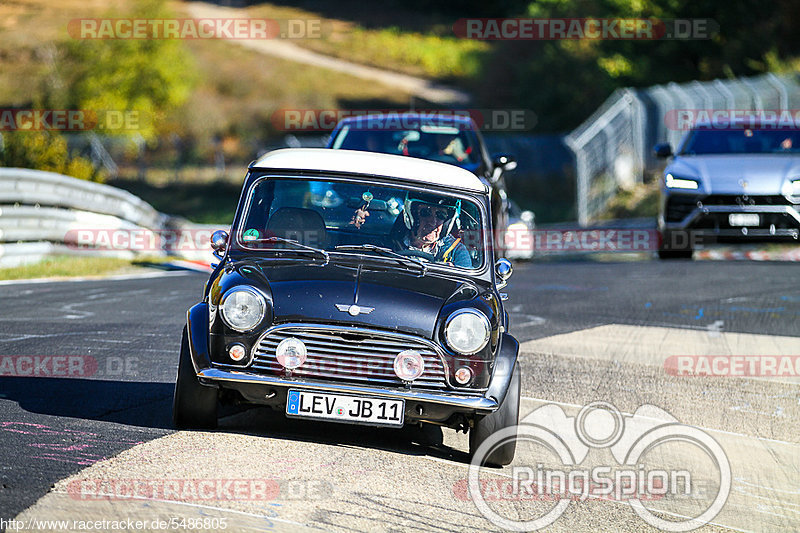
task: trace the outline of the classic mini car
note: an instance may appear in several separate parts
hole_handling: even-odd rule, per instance
[[[691,257],[695,245],[721,240],[787,239],[797,241],[800,230],[800,130],[744,124],[735,124],[722,128],[700,123],[685,135],[677,152],[664,171],[660,213],[658,221],[661,237],[660,258]],[[670,145],[665,143],[655,146],[656,156],[665,158],[673,156]]]
[[[339,122],[329,138],[328,148],[358,150],[416,157],[455,165],[470,171],[489,187],[492,223],[496,233],[495,243],[501,256],[504,251],[504,234],[509,224],[509,207],[505,173],[516,168],[516,160],[509,154],[501,153],[490,155],[476,122],[470,116],[454,114],[421,113],[388,113],[348,117]]]
[[[467,431],[472,454],[494,432],[517,424],[520,393],[520,372],[517,361],[519,343],[509,334],[502,290],[511,274],[511,264],[503,258],[495,260],[492,245],[488,187],[473,174],[455,166],[406,157],[347,150],[288,149],[271,152],[250,165],[230,234],[220,230],[212,236],[212,246],[220,260],[206,284],[203,300],[189,309],[183,338],[173,406],[174,424],[184,428],[214,428],[220,402],[270,406],[296,418],[391,427],[427,423]],[[488,464],[508,464],[514,456],[516,441],[504,440],[481,459]]]

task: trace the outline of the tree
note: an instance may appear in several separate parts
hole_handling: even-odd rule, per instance
[[[58,68],[62,87],[50,87],[47,98],[49,107],[97,111],[100,122],[109,113],[135,112],[135,128],[106,131],[111,134],[139,134],[150,142],[156,139],[158,132],[158,122],[166,112],[182,104],[191,92],[195,79],[191,58],[180,39],[72,39],[62,44]],[[166,8],[164,0],[146,0],[137,4],[129,17],[137,19],[166,19],[174,17]]]

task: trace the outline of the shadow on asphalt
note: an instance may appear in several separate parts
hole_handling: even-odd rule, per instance
[[[111,422],[135,426],[162,429],[172,429],[171,408],[174,384],[168,383],[90,380],[84,379],[40,377],[0,377],[0,396],[18,403],[19,407],[29,412],[49,415]]]
[[[109,422],[156,429],[175,430],[171,418],[173,383],[92,380],[40,377],[0,377],[0,396],[16,402],[21,409],[29,412],[54,416]],[[400,429],[370,427],[314,421],[293,420],[287,418],[281,413],[265,407],[254,407],[243,411],[227,408],[223,409],[218,431],[268,437],[301,442],[313,442],[346,447],[370,448],[414,456],[428,455],[459,462],[469,463],[468,453],[443,445],[443,429],[434,425],[406,426]]]
[[[267,407],[254,407],[243,412],[221,419],[218,431],[273,438],[298,442],[310,442],[343,447],[368,448],[412,456],[430,456],[468,464],[471,459],[466,452],[443,444],[443,428],[432,424],[408,425],[401,428],[383,428],[308,420],[289,419],[282,413]]]

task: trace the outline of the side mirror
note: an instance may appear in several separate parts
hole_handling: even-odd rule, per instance
[[[504,258],[500,258],[502,259],[498,259],[495,265],[495,272],[499,280],[497,287],[499,289],[504,288],[507,284],[508,280],[511,276],[513,272],[513,268],[511,262]]]
[[[492,163],[493,167],[491,177],[492,182],[497,181],[501,176],[505,172],[513,170],[517,167],[517,163],[513,156],[506,154],[495,154],[492,158]]]
[[[494,167],[498,167],[505,171],[509,171],[513,170],[517,167],[517,163],[514,157],[509,154],[502,153],[500,154],[495,154],[492,159]]]
[[[211,245],[214,255],[221,260],[226,249],[229,236],[227,232],[223,230],[216,230],[211,236]]]
[[[671,147],[669,143],[659,143],[654,146],[654,150],[656,157],[661,158],[665,158],[669,157],[673,155]]]

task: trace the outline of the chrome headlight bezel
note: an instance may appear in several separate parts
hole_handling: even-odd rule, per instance
[[[665,185],[668,189],[697,190],[700,188],[700,183],[699,179],[676,176],[670,172],[665,175]]]
[[[464,355],[472,355],[479,352],[485,348],[489,341],[491,334],[491,324],[485,314],[476,309],[470,308],[464,308],[453,312],[448,318],[444,327],[444,336],[447,346],[455,352]],[[467,316],[474,318],[483,326],[484,334],[475,337],[469,346],[456,346],[457,343],[452,338],[454,323],[456,319],[464,320]]]
[[[220,315],[224,323],[232,330],[243,333],[252,331],[263,322],[267,309],[267,302],[265,297],[261,293],[250,287],[240,286],[231,289],[225,293],[219,305],[219,309]],[[227,315],[225,309],[226,304],[233,295],[240,292],[252,296],[259,305],[258,318],[251,324],[239,325],[235,325]]]

